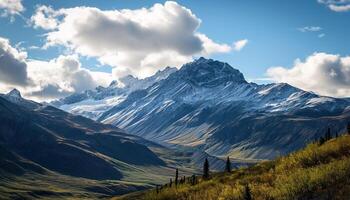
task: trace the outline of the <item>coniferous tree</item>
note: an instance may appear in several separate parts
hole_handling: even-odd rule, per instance
[[[320,145],[324,144],[325,140],[322,136],[321,136],[319,140],[319,145]]]
[[[327,132],[325,136],[325,141],[327,141],[331,139],[332,137],[331,136],[331,132],[329,127],[327,130]]]
[[[175,186],[179,185],[178,184],[178,169],[176,169],[175,182]]]
[[[243,199],[246,200],[252,200],[251,193],[250,189],[248,185],[245,185],[244,190]]]
[[[226,172],[231,172],[231,164],[230,159],[231,158],[227,157],[225,169]]]
[[[347,125],[347,132],[350,136],[350,121]]]
[[[195,185],[196,179],[196,177],[193,173],[191,183],[193,185]]]
[[[172,185],[172,178],[170,178],[169,186],[171,189]]]
[[[208,179],[209,177],[209,163],[207,158],[206,157],[203,167],[203,177],[204,179]]]

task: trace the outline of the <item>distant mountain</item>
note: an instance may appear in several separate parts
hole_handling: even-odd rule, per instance
[[[307,143],[323,135],[328,127],[332,128],[333,133],[344,128],[346,123],[350,118],[350,104],[348,100],[319,96],[313,93],[304,91],[284,83],[261,85],[247,82],[241,72],[233,68],[229,64],[209,59],[201,58],[183,66],[179,70],[172,73],[167,77],[158,81],[146,88],[135,90],[120,98],[120,96],[111,96],[98,106],[94,106],[98,101],[92,101],[80,102],[78,106],[72,105],[67,109],[67,105],[59,106],[61,108],[88,116],[98,111],[97,119],[102,122],[115,125],[124,129],[131,133],[165,145],[175,144],[199,148],[214,156],[223,156],[230,155],[237,158],[268,159],[291,152],[302,147]]]
[[[100,86],[93,90],[87,90],[81,93],[77,93],[56,101],[51,102],[51,105],[57,107],[74,114],[79,114],[88,117],[92,119],[96,119],[105,111],[111,108],[116,105],[122,101],[133,91],[145,89],[157,82],[168,77],[169,75],[178,70],[175,68],[167,67],[163,70],[158,72],[152,76],[144,79],[139,79],[129,75],[125,77],[121,78],[120,82],[116,81],[112,81],[108,87],[104,87]]]
[[[7,100],[18,105],[19,106],[29,109],[33,109],[37,108],[41,106],[40,104],[33,101],[22,98],[21,94],[20,93],[17,89],[14,89],[12,90],[6,94],[5,95],[1,94],[0,95],[1,96]]]
[[[38,177],[32,174],[36,174],[42,179],[43,176],[56,176],[59,174],[66,177],[62,182],[68,181],[72,179],[82,178],[91,180],[124,180],[127,173],[130,179],[130,173],[139,173],[144,177],[147,172],[142,172],[140,168],[153,166],[154,167],[165,167],[164,162],[146,146],[159,146],[139,137],[127,134],[123,131],[113,126],[100,123],[84,117],[70,114],[56,108],[39,104],[22,98],[20,94],[16,89],[5,95],[0,95],[0,161],[1,165],[0,170],[0,179],[5,180],[13,180],[14,177],[19,180],[10,182],[20,185],[20,179],[32,173],[29,177]],[[115,183],[114,194],[126,192],[128,187],[126,183],[120,188]],[[136,187],[129,183],[131,187]],[[52,180],[53,178],[44,180]],[[2,180],[2,184],[6,184]],[[2,185],[2,188],[7,186]],[[84,185],[83,182],[80,187]]]

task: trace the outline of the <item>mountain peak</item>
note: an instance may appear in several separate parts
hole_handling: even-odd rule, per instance
[[[157,81],[167,78],[169,75],[178,70],[176,69],[178,68],[168,66],[162,70],[158,70],[153,76],[146,78],[147,79]]]
[[[119,83],[118,82],[117,80],[113,80],[109,85],[109,87],[117,87]]]
[[[177,68],[168,66],[162,70],[158,70],[156,73],[156,74],[163,73],[171,73],[177,70]]]
[[[38,107],[42,105],[33,101],[22,98],[20,91],[16,89],[11,90],[11,91],[4,95],[3,96],[5,99],[11,102],[21,106],[25,108],[33,109]]]
[[[133,76],[134,75],[128,75],[126,76],[125,76],[121,78],[120,77],[120,82],[122,83],[124,87],[130,87],[135,84],[135,83],[139,81],[139,79],[138,78]]]
[[[6,95],[12,97],[18,98],[22,98],[20,91],[15,88],[14,89],[7,93]]]
[[[197,59],[193,62],[202,63],[212,62],[214,60],[212,59],[208,59],[204,57],[201,57]]]
[[[185,78],[198,85],[214,86],[229,82],[240,83],[246,83],[243,74],[238,70],[232,67],[227,63],[226,63],[211,59],[207,59],[201,56],[200,58],[192,62],[185,64],[178,72],[182,74],[181,77]]]

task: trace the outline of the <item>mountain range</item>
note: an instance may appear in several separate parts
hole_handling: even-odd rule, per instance
[[[286,154],[301,148],[311,141],[316,140],[325,133],[327,129],[331,128],[333,134],[344,129],[346,124],[350,119],[350,100],[322,96],[296,88],[285,83],[276,83],[260,85],[246,81],[242,73],[227,63],[201,57],[194,61],[183,65],[179,70],[169,67],[146,79],[139,79],[129,76],[119,81],[113,81],[109,87],[101,87],[72,95],[51,103],[55,106],[72,113],[82,115],[106,124],[110,124],[126,130],[127,132],[169,147],[186,147],[198,149],[212,156],[229,156],[240,159],[271,159],[277,156]]]
[[[118,195],[151,187],[169,180],[175,174],[175,168],[180,170],[181,175],[189,175],[197,172],[205,158],[209,158],[213,170],[222,170],[225,162],[200,150],[185,149],[173,150],[138,136],[129,134],[123,130],[109,124],[105,124],[81,116],[68,113],[47,104],[42,104],[23,98],[18,90],[14,89],[6,94],[0,94],[0,179],[0,192],[3,198],[11,199],[64,198],[87,198],[94,199]],[[248,165],[247,161],[236,159],[232,160],[235,166]]]
[[[51,106],[38,103],[22,98],[18,90],[14,89],[7,94],[0,95],[0,180],[0,191],[2,198],[15,199],[34,199],[44,196],[58,197],[97,198],[104,196],[120,194],[148,187],[152,184],[166,180],[173,170],[167,167],[165,162],[150,149],[152,148],[165,149],[154,143],[133,135],[128,134],[124,131],[111,125],[103,124],[81,116],[68,113]],[[156,174],[154,169],[158,169]]]

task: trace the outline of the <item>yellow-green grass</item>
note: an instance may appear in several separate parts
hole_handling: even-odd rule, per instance
[[[350,199],[350,135],[345,135],[332,139],[321,145],[316,143],[310,144],[304,149],[272,161],[263,162],[251,167],[237,169],[230,173],[215,173],[210,180],[199,180],[198,184],[194,186],[187,184],[180,185],[176,188],[164,188],[157,194],[155,189],[114,198],[117,199],[129,199],[164,200],[180,199],[199,200],[207,199],[205,200],[217,199],[228,200],[243,199],[245,185],[248,185],[253,199],[287,200],[302,199]]]
[[[0,182],[0,199],[94,199],[109,198],[113,195],[121,194],[146,188],[146,185],[122,181],[112,180],[94,180],[63,175],[49,171],[45,174],[27,173],[21,176],[10,176],[6,177],[2,176]]]

